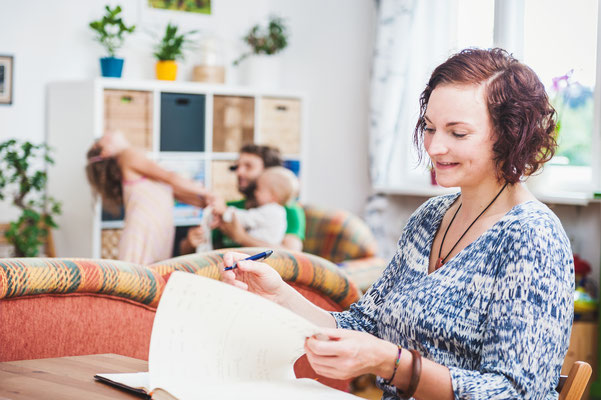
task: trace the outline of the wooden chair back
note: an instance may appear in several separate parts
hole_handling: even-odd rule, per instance
[[[575,361],[566,377],[565,375],[560,376],[560,380],[556,389],[559,393],[559,400],[580,400],[586,388],[593,369],[588,363],[581,361]]]

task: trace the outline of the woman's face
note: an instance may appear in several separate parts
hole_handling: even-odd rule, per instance
[[[491,124],[484,96],[484,85],[443,85],[435,88],[431,94],[425,114],[424,146],[431,159],[435,169],[437,182],[444,187],[460,187],[464,188],[476,186],[490,179],[497,180],[492,148],[494,143]]]

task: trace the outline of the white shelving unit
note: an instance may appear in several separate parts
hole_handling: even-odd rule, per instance
[[[107,129],[117,127],[146,147],[151,157],[168,168],[188,165],[198,165],[206,187],[218,190],[219,182],[213,182],[214,174],[225,171],[225,165],[237,159],[240,144],[248,142],[267,144],[281,148],[285,159],[300,162],[302,172],[304,129],[306,119],[303,94],[265,91],[256,88],[181,82],[147,81],[131,81],[119,79],[101,78],[85,81],[57,82],[49,84],[47,99],[47,142],[53,149],[55,164],[49,167],[48,192],[63,203],[63,213],[58,219],[59,228],[54,234],[57,256],[101,258],[101,237],[103,229],[121,229],[122,221],[101,221],[101,205],[94,199],[85,175],[86,151]],[[161,151],[161,121],[166,116],[161,115],[162,95],[167,93],[181,95],[204,95],[204,114],[198,116],[204,119],[204,151]],[[199,215],[180,218],[176,214],[175,225],[194,225],[199,223]],[[138,93],[144,97],[145,105],[135,106],[130,114],[126,114],[129,102],[136,102]],[[241,129],[229,127],[231,120],[234,125],[246,125],[246,137],[229,136]],[[247,110],[252,104],[252,112],[242,115],[235,102],[244,102]],[[235,191],[235,180],[232,173],[228,186]],[[216,116],[230,122],[216,121]],[[301,196],[304,187],[301,173]],[[214,141],[218,136],[222,139],[218,144]],[[220,109],[214,109],[217,101]]]

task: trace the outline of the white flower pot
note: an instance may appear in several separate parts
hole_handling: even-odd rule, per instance
[[[267,89],[271,90],[280,88],[280,61],[279,57],[272,55],[251,55],[240,63],[238,73],[240,85],[243,85],[256,87],[262,89]]]

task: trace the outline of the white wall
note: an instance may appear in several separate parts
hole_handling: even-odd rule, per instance
[[[230,64],[244,49],[241,38],[252,25],[275,13],[287,18],[291,32],[290,45],[281,56],[283,72],[281,89],[304,92],[308,97],[307,158],[304,167],[307,202],[332,207],[341,207],[361,214],[369,188],[367,161],[367,96],[375,14],[375,0],[213,0],[212,14],[207,16],[165,11],[153,12],[144,7],[143,0],[123,0],[117,3],[123,7],[125,23],[138,25],[138,32],[129,38],[119,54],[126,59],[123,79],[154,79],[154,62],[152,55],[152,46],[158,36],[168,21],[172,21],[185,30],[196,29],[219,38],[223,46],[223,56],[228,62],[227,83],[237,84],[236,70]],[[0,54],[15,55],[14,88],[14,101],[12,106],[0,106],[0,141],[13,137],[39,142],[45,138],[45,92],[48,81],[86,79],[99,76],[98,58],[104,55],[101,46],[94,41],[88,22],[101,16],[105,4],[118,4],[114,1],[94,0],[15,1],[0,0]],[[190,51],[178,74],[178,80],[189,80],[192,66],[200,59],[199,51]],[[0,222],[13,219],[17,211],[5,203],[0,205]]]

